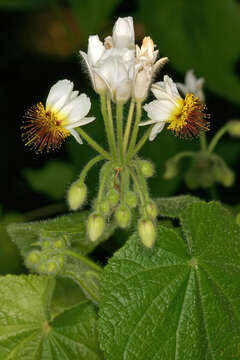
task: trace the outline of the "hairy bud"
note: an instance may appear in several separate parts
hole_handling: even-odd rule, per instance
[[[151,202],[150,200],[146,206],[146,209],[149,216],[153,219],[155,219],[157,217],[158,211],[157,207],[154,201],[151,200]]]
[[[138,224],[138,230],[141,241],[145,247],[146,246],[148,248],[152,248],[154,244],[156,236],[156,230],[153,221],[147,218],[141,218]]]
[[[154,168],[151,162],[150,162],[146,160],[141,160],[140,162],[140,166],[142,174],[147,178],[153,176],[154,172]]]
[[[109,214],[111,207],[111,205],[109,201],[107,200],[105,200],[101,202],[100,207],[103,215],[106,216]]]
[[[115,218],[118,225],[119,226],[122,228],[125,228],[129,226],[131,221],[131,212],[129,208],[127,207],[123,207],[121,206],[117,208],[115,212]]]
[[[236,137],[240,137],[240,120],[231,120],[228,124],[229,128],[228,129],[229,134],[232,136]]]
[[[102,235],[104,228],[105,224],[104,219],[101,215],[94,213],[89,216],[88,221],[87,227],[88,233],[90,240],[94,242],[95,241]]]
[[[83,205],[86,199],[87,195],[87,188],[85,184],[83,183],[82,183],[77,182],[73,183],[68,191],[67,198],[67,200],[70,210],[76,211],[77,210]]]
[[[112,206],[116,206],[118,204],[119,198],[119,192],[117,190],[113,189],[112,189],[108,192],[107,196],[107,200],[108,199]]]
[[[136,194],[135,193],[135,192],[129,190],[127,193],[126,198],[127,205],[131,208],[133,208],[137,206],[138,199]]]

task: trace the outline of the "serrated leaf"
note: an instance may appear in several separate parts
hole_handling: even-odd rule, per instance
[[[68,163],[61,161],[49,161],[45,166],[39,169],[33,169],[27,168],[22,171],[24,176],[33,190],[40,193],[45,194],[54,199],[58,200],[64,198],[67,190],[73,180],[74,172],[72,165]]]
[[[50,319],[49,308],[55,281],[50,278],[35,276],[8,276],[0,278],[0,360],[17,360],[21,359],[28,360],[87,360],[91,359],[95,360],[102,359],[102,356],[98,346],[96,328],[96,312],[93,306],[86,301],[81,303],[66,311],[52,320]]]
[[[159,215],[168,217],[175,218],[179,217],[181,213],[186,207],[194,202],[198,201],[198,198],[188,195],[179,195],[181,196],[169,197],[162,197],[157,199],[156,202],[158,207]]]
[[[218,0],[201,0],[197,2],[192,1],[166,0],[152,0],[150,7],[148,2],[144,0],[140,0],[139,7],[139,14],[147,28],[147,31],[159,46],[162,55],[168,56],[171,61],[172,66],[179,71],[185,72],[189,69],[195,69],[197,75],[202,76],[206,79],[207,86],[214,92],[231,100],[239,104],[240,82],[236,70],[236,65],[239,58],[240,46],[238,41],[240,33],[240,22],[239,5],[237,1],[231,0],[220,1]],[[223,38],[225,44],[228,44],[228,51],[223,51]]]
[[[101,242],[108,238],[111,234],[113,230],[112,226],[107,227],[103,237],[101,237],[97,242],[93,242],[88,239],[86,232],[86,223],[88,216],[88,212],[83,212],[79,213],[73,213],[53,219],[19,224],[10,224],[8,227],[8,232],[12,240],[18,247],[23,257],[24,257],[34,248],[34,244],[38,242],[42,236],[51,240],[55,240],[62,236],[71,243],[72,248],[82,254],[88,254]]]
[[[234,218],[218,203],[206,203],[199,201],[193,203],[183,210],[180,217],[182,227],[186,240],[175,230],[160,226],[158,230],[158,237],[154,248],[150,251],[142,246],[140,240],[136,234],[113,257],[105,268],[102,285],[102,300],[100,304],[100,312],[99,329],[101,347],[105,351],[108,360],[167,360],[172,359],[197,360],[238,359],[240,355],[240,292],[240,229],[236,224]]]

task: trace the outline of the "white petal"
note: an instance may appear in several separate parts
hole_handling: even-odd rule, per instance
[[[194,74],[194,72],[191,68],[191,70],[188,70],[185,77],[185,83],[188,89],[192,91],[196,86],[196,83],[197,79]]]
[[[133,24],[133,18],[131,17],[127,17],[123,18],[118,18],[113,28],[113,34],[112,38],[114,46],[118,48],[127,48],[133,46],[135,41],[135,36]]]
[[[75,140],[80,144],[83,144],[83,142],[78,133],[76,130],[72,129],[70,132],[73,137],[74,135]]]
[[[56,111],[56,112],[62,108],[68,100],[72,92],[73,87],[73,83],[70,81],[66,79],[58,81],[55,85],[54,84],[51,88],[46,101],[46,110],[51,109],[52,111]]]
[[[88,40],[88,59],[90,63],[90,64],[95,65],[99,59],[100,59],[103,54],[105,50],[105,48],[102,42],[99,38],[98,35],[93,35],[95,36],[90,36]]]
[[[72,93],[70,95],[70,100],[72,100],[78,96],[79,92],[80,91],[72,91]]]
[[[149,139],[151,141],[153,141],[158,134],[162,131],[165,125],[165,122],[160,122],[162,123],[157,123],[153,128],[150,134]]]
[[[144,121],[139,124],[139,126],[143,126],[153,124],[157,122],[153,120],[146,120],[148,121]]]
[[[87,115],[89,111],[91,106],[91,102],[89,98],[86,94],[81,94],[81,95],[74,99],[71,103],[64,107],[61,111],[61,113],[66,114],[67,120],[68,120],[68,124],[67,125],[74,123]]]
[[[174,97],[178,97],[180,96],[176,85],[171,78],[167,75],[165,75],[164,78],[165,85],[166,91],[168,94],[173,96]]]
[[[89,62],[87,54],[81,51],[79,51],[79,52],[82,57],[84,61],[84,63],[86,66],[92,82],[93,87],[95,90],[95,83],[94,76],[91,64]]]
[[[166,121],[170,116],[175,107],[176,106],[172,103],[168,101],[164,100],[155,100],[147,104],[142,107],[147,111],[148,117],[156,122],[161,121]]]
[[[173,101],[173,98],[167,93],[165,89],[165,85],[164,82],[157,82],[152,85],[151,90],[157,99],[162,100],[164,99],[167,100]]]
[[[86,117],[84,118],[83,118],[69,125],[65,126],[66,129],[69,130],[74,128],[77,127],[85,125],[95,120],[95,117]]]
[[[177,87],[181,92],[183,95],[187,95],[186,94],[188,91],[187,86],[181,83],[176,83]]]

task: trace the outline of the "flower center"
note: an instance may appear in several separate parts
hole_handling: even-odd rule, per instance
[[[189,138],[194,136],[198,136],[200,133],[200,131],[204,131],[208,130],[209,123],[205,120],[210,116],[204,112],[207,107],[202,103],[201,103],[200,99],[192,94],[187,93],[185,99],[179,98],[178,103],[176,107],[172,112],[169,118],[168,122],[170,122],[168,129],[171,130],[181,137]]]
[[[25,117],[24,125],[22,126],[23,132],[22,136],[25,143],[25,145],[32,147],[37,152],[41,152],[45,149],[48,151],[59,147],[65,139],[66,137],[70,136],[70,131],[65,128],[62,124],[62,121],[59,119],[57,114],[50,111],[46,111],[42,103],[40,102],[28,110],[24,117]]]

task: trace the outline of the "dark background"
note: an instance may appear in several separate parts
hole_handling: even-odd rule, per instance
[[[176,81],[183,81],[185,72],[192,67],[198,77],[203,76],[205,80],[205,92],[208,111],[211,115],[211,129],[207,135],[209,140],[216,131],[230,119],[239,118],[240,110],[240,5],[239,1],[200,0],[196,2],[189,0],[145,0],[123,1],[71,0],[67,1],[35,0],[0,0],[0,18],[1,124],[0,140],[1,160],[1,231],[0,248],[1,258],[9,257],[8,263],[1,260],[0,272],[18,272],[19,260],[11,261],[16,258],[15,248],[10,244],[5,228],[9,221],[34,220],[65,212],[65,190],[77,176],[83,166],[94,153],[86,144],[80,146],[72,139],[67,139],[66,143],[60,150],[46,154],[37,155],[22,144],[20,129],[23,115],[27,109],[39,101],[44,102],[50,88],[56,81],[66,78],[74,81],[76,89],[88,94],[92,100],[92,114],[97,115],[97,120],[84,129],[104,146],[104,136],[97,97],[91,88],[90,82],[82,69],[78,52],[81,49],[86,52],[88,35],[98,33],[101,39],[111,33],[113,24],[119,16],[134,16],[137,43],[146,35],[151,36],[159,49],[161,56],[168,56],[170,61],[156,78],[161,81],[163,74],[167,73]],[[167,196],[189,192],[183,180],[184,171],[189,161],[183,161],[181,173],[173,180],[164,180],[162,176],[166,160],[180,151],[198,149],[198,140],[188,141],[177,139],[165,131],[152,143],[147,143],[140,155],[151,160],[156,164],[156,175],[150,182],[152,196]],[[216,150],[236,173],[236,180],[233,187],[227,189],[218,184],[214,190],[215,197],[222,201],[231,205],[238,205],[240,192],[239,171],[240,139],[225,135]],[[91,199],[97,187],[97,167],[88,178]],[[191,193],[210,200],[212,192],[207,189],[200,189]],[[60,172],[56,180],[56,171]]]

